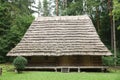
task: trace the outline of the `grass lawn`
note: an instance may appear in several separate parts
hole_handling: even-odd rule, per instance
[[[0,75],[0,80],[120,80],[120,72],[118,71],[119,72],[104,73],[99,73],[101,72],[97,73],[90,73],[86,72],[76,73],[71,72],[73,73],[69,73],[53,72],[48,72],[32,71],[26,72],[28,71],[26,71],[21,74],[18,74],[14,72],[10,71],[13,67],[14,66],[8,65],[0,65],[0,67],[4,68],[3,69],[3,73],[1,77]]]

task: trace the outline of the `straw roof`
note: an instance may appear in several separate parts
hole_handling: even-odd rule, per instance
[[[33,22],[18,45],[10,51],[7,55],[8,56],[55,56],[72,55],[111,55],[111,53],[105,46],[101,41],[90,18],[86,15],[83,15],[79,16],[68,16],[50,17],[39,17],[35,20]]]

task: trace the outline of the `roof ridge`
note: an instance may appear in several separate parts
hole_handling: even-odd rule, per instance
[[[75,20],[86,19],[90,19],[88,15],[78,15],[76,16],[46,16],[48,17],[39,16],[38,19],[37,17],[35,21],[40,21],[53,20]]]

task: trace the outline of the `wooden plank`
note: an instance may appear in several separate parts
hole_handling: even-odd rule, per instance
[[[108,68],[108,66],[28,66],[24,68],[27,69],[56,69],[54,68],[59,69],[65,68],[74,69],[79,69],[77,68],[82,69],[95,69],[93,68],[98,69]]]

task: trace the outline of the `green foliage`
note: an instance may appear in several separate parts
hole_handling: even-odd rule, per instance
[[[11,19],[12,19],[11,14],[9,11],[11,11],[12,7],[10,6],[12,5],[7,2],[3,2],[5,3],[0,3],[0,36],[5,35],[3,34],[7,34],[6,33],[9,29],[12,22]]]
[[[120,26],[119,25],[117,29],[120,30]]]
[[[7,30],[7,34],[3,35],[5,36],[0,37],[0,46],[1,44],[0,48],[0,52],[2,56],[6,56],[6,55],[10,49],[11,50],[14,46],[16,46],[19,41],[20,41],[27,29],[30,25],[34,18],[35,17],[33,17],[30,15],[20,15],[16,17],[17,18],[13,20],[15,21],[10,25],[12,25],[9,30],[8,32]]]
[[[28,28],[32,22],[34,18],[31,13],[32,13],[30,9],[31,8],[27,8],[32,5],[30,4],[34,2],[30,2],[29,4],[25,2],[28,1],[26,0],[26,1],[21,3],[20,1],[25,1],[23,0],[10,0],[13,2],[9,2],[6,0],[0,0],[0,55],[3,56],[5,61],[8,61],[9,59],[9,57],[6,57],[6,55],[11,49],[17,45],[17,44],[21,39]],[[20,5],[23,6],[25,7],[20,7]],[[26,5],[27,4],[29,5]]]
[[[14,5],[21,11],[18,13],[23,14],[31,14],[35,12],[36,11],[34,11],[30,8],[34,8],[36,7],[31,4],[35,3],[34,0],[10,0],[12,1],[12,5]]]
[[[54,5],[53,4],[54,0],[42,0],[42,2],[41,4],[41,0],[39,0],[38,3],[37,7],[37,11],[35,12],[37,12],[39,16],[49,16],[53,15],[53,9]]]
[[[0,63],[4,63],[5,61],[4,57],[2,56],[0,56]]]
[[[120,36],[119,38],[120,32],[120,4],[119,0],[113,0],[113,11],[112,11],[115,18],[115,22],[117,22],[115,24],[117,28],[116,31],[116,36],[118,49],[120,50]]]
[[[14,23],[13,23],[11,28],[10,31],[11,33],[19,35],[20,36],[17,36],[21,38],[24,34],[30,25],[34,18],[32,15],[28,15],[24,14],[25,15],[18,15],[15,19]]]
[[[117,60],[117,65],[120,66],[120,57],[118,57]]]
[[[117,0],[113,0],[114,5],[113,8],[114,6],[113,13],[114,15],[116,20],[120,19],[120,2]]]
[[[69,3],[68,7],[64,10],[62,15],[79,15],[83,13],[83,2],[82,4],[83,0],[79,0]]]
[[[112,6],[114,7],[113,10],[113,14],[115,18],[115,19],[118,23],[117,24],[117,29],[120,30],[120,4],[119,0],[113,0],[114,5]]]
[[[114,60],[113,56],[108,56],[110,57],[103,57],[103,65],[108,66],[114,66]]]
[[[114,61],[116,61],[117,65],[115,66],[120,66],[120,52],[117,51],[117,58],[115,60],[114,56],[110,56],[102,57],[103,63],[103,65],[108,66],[114,66]]]
[[[38,14],[39,16],[42,11],[42,8],[41,1],[39,0],[38,5]]]
[[[120,65],[120,52],[117,52],[117,57],[116,61],[118,62],[116,62],[119,67]]]
[[[43,0],[43,16],[49,16],[50,14],[49,8],[48,4],[49,4],[47,0]]]
[[[19,56],[15,58],[13,62],[14,65],[18,72],[19,74],[20,70],[23,70],[25,67],[27,63],[27,59],[21,56]]]

